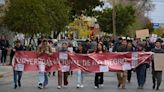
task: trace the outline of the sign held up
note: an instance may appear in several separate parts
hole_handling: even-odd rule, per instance
[[[164,60],[163,62],[164,58],[164,54],[160,53],[156,54],[154,54],[154,63],[155,71],[164,71]]]
[[[136,37],[138,38],[149,37],[149,30],[147,29],[143,29],[141,30],[136,30]]]

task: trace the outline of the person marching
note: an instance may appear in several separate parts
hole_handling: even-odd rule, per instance
[[[56,88],[61,89],[62,87],[62,79],[64,82],[64,87],[67,87],[68,83],[68,76],[70,75],[69,71],[66,71],[58,70],[58,87]],[[59,54],[59,57],[61,62],[65,60],[68,59],[68,54],[65,53],[69,50],[68,49],[67,43],[62,43],[62,47],[60,51],[60,53],[64,54],[65,55],[67,55],[67,58],[64,56],[64,59],[61,55],[61,59]]]
[[[77,73],[77,88],[83,88],[85,86],[83,86],[84,72],[80,70],[78,70]],[[86,50],[84,48],[82,44],[78,44],[78,47],[76,51],[74,52],[81,54],[86,54]]]
[[[48,84],[48,79],[47,74],[45,70],[45,63],[44,62],[40,62],[39,65],[39,73],[38,80],[39,78],[38,83],[39,84],[38,87],[40,89],[46,88]],[[42,40],[41,44],[39,45],[38,50],[39,54],[41,54],[45,53],[51,55],[52,51],[51,47],[48,43],[47,39],[43,39],[45,40]]]
[[[155,89],[156,87],[156,91],[157,89],[158,91],[161,84],[162,78],[162,71],[156,71],[154,65],[154,59],[152,62],[152,73],[153,87],[151,88]],[[155,48],[151,50],[153,51],[151,52],[158,53],[164,53],[164,49],[162,49],[161,40],[157,40],[155,43]]]
[[[149,66],[149,64],[148,63],[144,63],[142,64],[141,64],[135,68],[136,73],[137,77],[138,87],[138,89],[143,89],[144,85],[146,81],[146,76],[147,66]],[[145,50],[143,45],[141,44],[140,43],[137,47],[137,51],[140,52],[144,52]]]
[[[57,51],[55,47],[54,48],[54,44],[52,40],[48,40],[48,42],[52,50],[52,52],[56,52]],[[52,72],[52,76],[55,76],[55,72],[56,71]],[[49,72],[48,74],[49,78],[51,76],[51,72]]]
[[[21,87],[21,80],[24,68],[24,65],[22,64],[16,64],[13,70],[13,76],[14,82],[15,86],[14,84],[14,90],[15,88],[16,90],[17,86]],[[17,39],[15,47],[12,49],[13,53],[14,56],[15,52],[19,51],[23,51],[24,49],[24,47],[22,46],[20,41],[18,40]]]
[[[103,76],[104,78],[104,73],[102,72],[97,72],[99,73],[95,73],[95,81],[94,79],[95,88],[99,88],[100,85],[102,88],[104,80]],[[105,52],[103,43],[101,42],[100,41],[97,45],[96,53],[101,53]]]
[[[122,89],[125,89],[125,87],[127,76],[127,72],[125,71],[120,71],[122,72],[117,72],[118,86],[116,87],[120,88],[121,85]],[[127,41],[125,38],[123,41],[122,39],[121,45],[117,48],[117,52],[127,52]]]
[[[135,51],[135,47],[134,49],[132,42],[128,42],[127,47],[127,51],[130,52],[134,52]],[[132,70],[133,69],[127,71],[127,79],[130,84],[131,79],[132,71]]]

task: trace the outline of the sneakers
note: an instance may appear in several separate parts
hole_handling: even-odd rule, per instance
[[[22,82],[18,81],[18,86],[16,84],[14,85],[14,89],[16,89],[18,87],[21,87],[21,83]]]
[[[85,86],[83,85],[79,86],[82,88]]]
[[[77,83],[77,88],[83,88],[85,86],[81,84],[82,85],[78,84]]]
[[[80,88],[80,84],[77,84],[77,88]]]
[[[43,85],[40,83],[38,86],[39,89],[43,89]]]
[[[57,86],[57,89],[61,89],[63,87],[61,86]],[[67,88],[69,86],[65,85],[64,84],[63,88]]]
[[[57,89],[61,89],[61,86],[57,86]]]
[[[96,86],[94,88],[96,89],[100,87]]]

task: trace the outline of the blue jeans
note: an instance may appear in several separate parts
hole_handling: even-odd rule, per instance
[[[83,75],[84,73],[80,70],[78,70],[77,73],[77,84],[83,85],[81,84],[83,84],[83,80],[84,76]]]
[[[139,65],[136,69],[137,78],[138,82],[138,86],[143,86],[145,84],[146,78],[146,68],[147,70],[146,64],[143,64]]]
[[[23,72],[21,71],[17,71],[13,70],[13,77],[15,85],[18,85],[16,84],[21,82],[21,80]]]
[[[38,83],[43,85],[44,86],[48,85],[48,77],[46,72],[39,72],[38,81]]]

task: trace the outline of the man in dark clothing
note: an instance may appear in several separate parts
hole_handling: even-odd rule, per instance
[[[117,41],[114,43],[113,52],[116,52],[121,44],[122,40],[122,38],[119,38],[118,41]]]
[[[127,52],[127,40],[122,40],[121,44],[119,45],[116,51],[119,52]]]
[[[152,61],[152,76],[153,84],[153,88],[154,90],[156,86],[156,90],[159,90],[159,87],[161,83],[162,79],[162,71],[156,71],[154,67],[154,61]],[[164,53],[164,50],[160,47],[163,47],[161,45],[161,41],[159,40],[158,39],[155,43],[155,48],[151,50],[153,51],[151,52],[158,53]],[[156,85],[157,83],[157,87]]]
[[[21,80],[23,72],[22,68],[20,71],[19,68],[20,65],[23,66],[25,65],[19,64],[16,65],[17,68],[13,69],[13,73],[14,79],[13,77],[14,81],[14,85],[15,83],[14,88],[15,89],[17,88],[17,84],[20,88],[21,86]],[[12,49],[13,53],[13,57],[15,53],[15,52],[19,51],[23,51],[24,49],[24,47],[22,46],[20,41],[18,39],[16,42],[16,46]]]
[[[1,63],[4,65],[6,62],[6,58],[9,46],[9,44],[8,39],[7,41],[3,35],[0,41],[0,48],[2,51],[1,59]]]
[[[120,71],[122,72],[117,72],[118,86],[119,89],[121,85],[122,89],[125,89],[125,87],[127,76],[127,72],[125,71]],[[127,52],[127,40],[122,40],[121,45],[117,48],[117,52]]]
[[[16,46],[12,49],[11,48],[10,57],[10,61],[9,65],[12,65],[12,60],[15,54],[15,51],[18,51],[25,50],[25,47],[21,44],[20,40],[18,40],[15,42]],[[19,45],[20,45],[20,46],[19,47]]]

